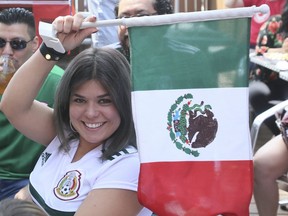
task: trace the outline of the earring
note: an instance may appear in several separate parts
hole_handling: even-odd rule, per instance
[[[72,124],[71,120],[70,123],[70,127],[73,132],[77,133],[77,132]]]

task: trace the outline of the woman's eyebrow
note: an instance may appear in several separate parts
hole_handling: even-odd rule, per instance
[[[79,94],[75,93],[73,94],[72,95],[72,96],[79,97],[85,97]]]
[[[111,95],[109,93],[105,93],[105,94],[97,96],[99,98],[109,97]]]
[[[106,93],[102,95],[99,95],[96,97],[101,98],[108,97],[111,95],[108,93]],[[85,96],[75,93],[71,95],[77,97],[85,98]]]

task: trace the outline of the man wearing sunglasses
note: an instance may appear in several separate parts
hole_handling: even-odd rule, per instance
[[[2,112],[0,112],[0,194],[0,200],[7,198],[13,198],[14,196],[20,189],[28,184],[29,175],[33,168],[35,163],[43,149],[42,145],[40,145],[26,138],[21,134],[11,125]],[[38,47],[39,38],[36,36],[34,16],[30,11],[22,8],[8,8],[10,9],[5,9],[0,12],[0,56],[4,54],[11,56],[15,63],[16,73],[18,68],[28,60]],[[44,84],[37,98],[37,99],[51,107],[53,106],[54,98],[54,92],[59,81],[63,73],[62,69],[58,67],[54,67]],[[2,82],[0,85],[0,104],[3,92],[6,87],[7,83]],[[3,69],[2,64],[0,61],[0,73]]]
[[[125,18],[133,17],[150,16],[155,15],[172,14],[173,12],[173,6],[171,2],[171,0],[120,0],[118,5],[115,8],[115,14],[118,19]],[[118,31],[118,36],[120,43],[109,45],[117,49],[125,55],[129,62],[130,60],[129,40],[127,28],[124,26],[119,26]]]

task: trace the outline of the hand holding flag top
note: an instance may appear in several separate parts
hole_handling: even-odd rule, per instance
[[[64,53],[67,51],[72,50],[80,45],[84,39],[97,31],[96,25],[90,26],[83,29],[81,26],[85,20],[91,24],[96,22],[96,17],[92,16],[85,18],[80,12],[74,16],[57,17],[52,24],[41,22],[39,24],[39,33],[47,47],[52,48],[56,51],[60,53]]]

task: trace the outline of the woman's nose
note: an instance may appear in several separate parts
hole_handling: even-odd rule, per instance
[[[93,104],[89,104],[86,109],[86,113],[87,117],[91,118],[96,117],[98,116],[100,112],[99,111],[99,107],[97,105]]]

